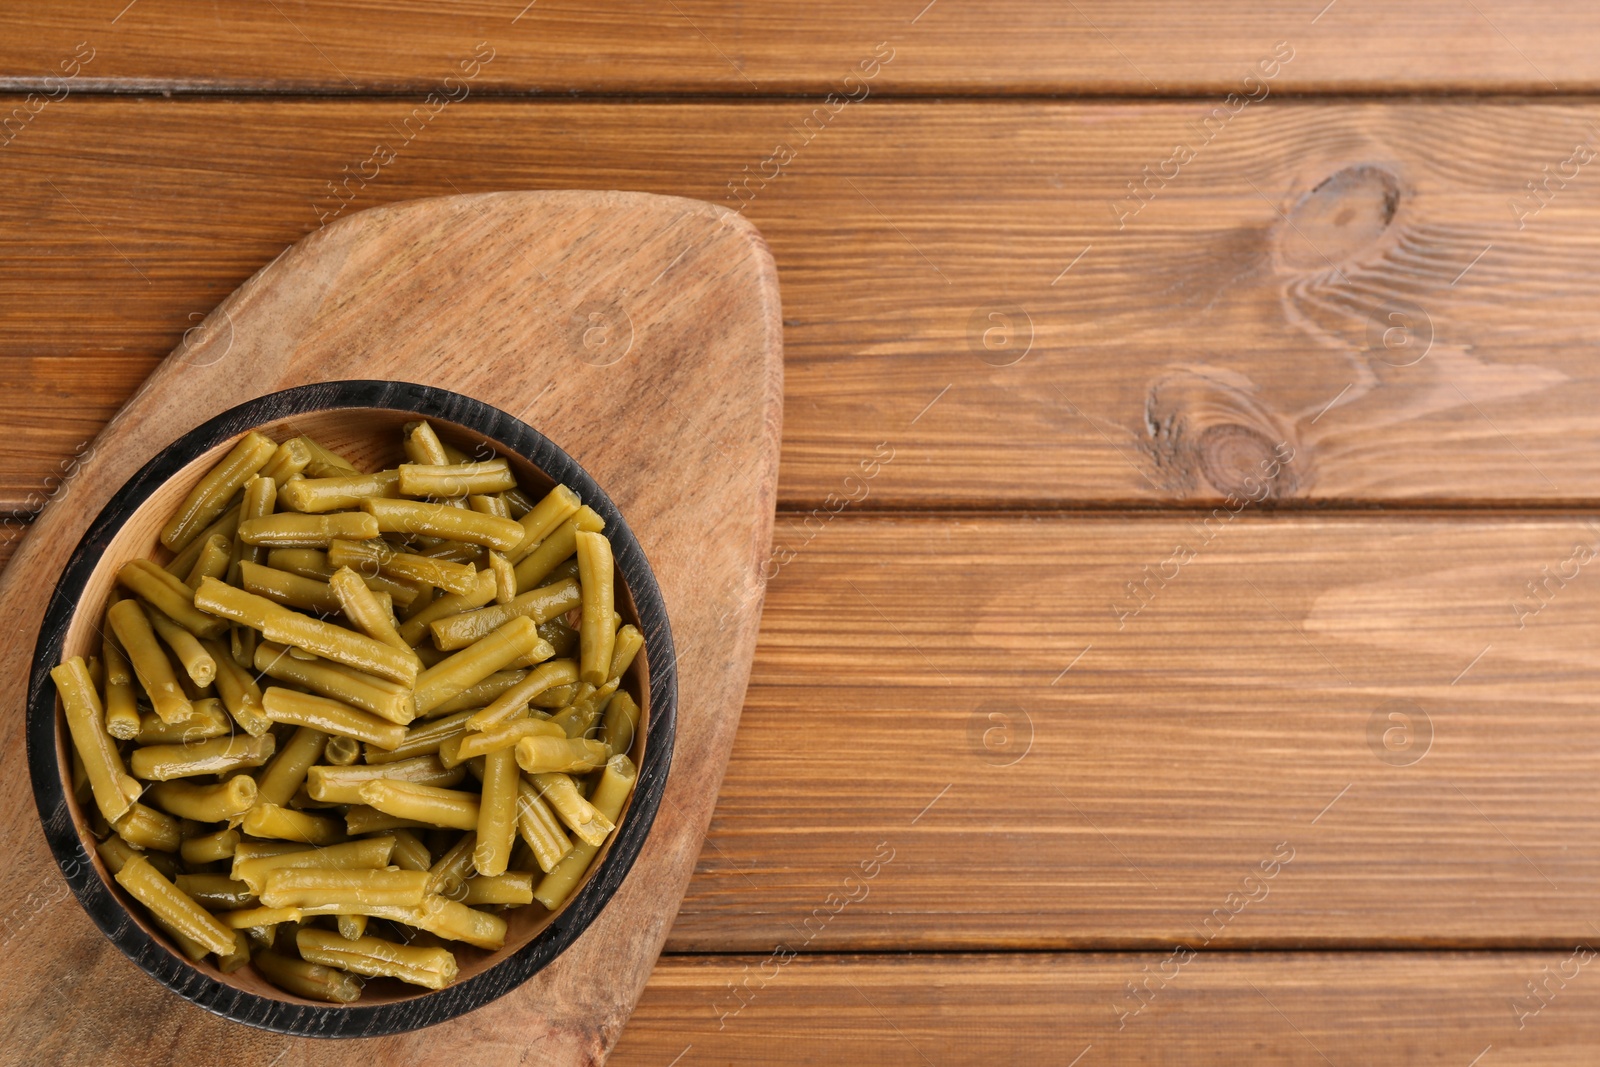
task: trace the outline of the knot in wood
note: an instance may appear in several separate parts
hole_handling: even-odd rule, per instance
[[[1279,442],[1272,441],[1258,429],[1236,423],[1223,423],[1206,427],[1199,435],[1196,450],[1200,471],[1213,488],[1225,496],[1260,499],[1276,499],[1281,495],[1282,465],[1274,462]]]
[[[1153,460],[1164,488],[1179,496],[1218,494],[1264,504],[1292,496],[1308,482],[1309,458],[1300,447],[1292,423],[1262,401],[1253,382],[1242,374],[1217,368],[1192,366],[1176,368],[1151,386],[1146,402],[1147,451]]]
[[[1325,270],[1355,257],[1372,248],[1392,225],[1402,197],[1399,179],[1387,169],[1373,164],[1357,164],[1341,169],[1318,184],[1289,209],[1277,237],[1282,265],[1297,272]]]

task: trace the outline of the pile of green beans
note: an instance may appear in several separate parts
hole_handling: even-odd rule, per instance
[[[224,974],[247,968],[294,996],[337,1003],[355,1002],[369,977],[440,989],[458,977],[454,941],[488,952],[504,947],[507,909],[534,904],[552,912],[570,897],[621,818],[637,776],[630,757],[641,711],[625,677],[644,640],[616,611],[614,560],[602,519],[563,484],[537,499],[524,492],[504,458],[474,460],[444,444],[426,421],[403,427],[404,464],[368,473],[306,436],[281,442],[250,432],[197,484],[159,534],[166,561],[136,559],[119,568],[97,656],[73,656],[51,671],[72,743],[73,790],[97,839],[97,853],[116,881],[191,962],[211,957]]]

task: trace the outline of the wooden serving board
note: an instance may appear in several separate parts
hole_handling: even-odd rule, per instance
[[[762,237],[737,215],[698,201],[630,193],[559,192],[469,195],[411,202],[351,215],[306,237],[246,282],[187,337],[89,447],[37,520],[0,581],[0,959],[0,1061],[33,1063],[212,1064],[598,1063],[613,1045],[649,975],[697,859],[736,730],[755,642],[774,510],[782,388],[781,321],[775,269]],[[663,590],[678,650],[680,706],[674,761],[663,804],[637,864],[596,923],[556,961],[515,992],[466,1016],[408,1035],[336,1042],[283,1037],[223,1020],[183,1000],[137,969],[92,925],[68,890],[44,843],[30,792],[22,737],[27,678],[40,620],[64,562],[95,515],[130,475],[177,436],[238,403],[287,386],[351,378],[406,380],[451,388],[519,416],[565,448],[605,488],[637,534]]]

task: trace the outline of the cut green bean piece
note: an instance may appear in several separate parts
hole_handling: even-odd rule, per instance
[[[242,840],[236,848],[231,876],[236,879],[243,880],[239,872],[240,865],[252,859],[308,851],[310,846],[304,844],[279,841],[264,841]]]
[[[359,540],[376,538],[380,532],[379,525],[370,514],[359,512],[341,512],[324,515],[285,513],[259,518],[241,520],[238,536],[244,543],[272,548],[327,548],[336,540]]]
[[[163,876],[142,856],[135,856],[129,860],[115,876],[117,882],[159,919],[212,952],[227,954],[235,949],[235,941],[232,932],[174,884]]]
[[[259,898],[265,906],[311,909],[345,901],[355,903],[402,907],[418,907],[426,894],[427,872],[381,869],[336,869],[287,867],[269,871]]]
[[[436,558],[398,549],[383,540],[360,540],[340,539],[329,545],[328,556],[330,564],[340,567],[349,567],[364,575],[375,571],[396,580],[433,585],[459,595],[470,594],[476,587],[478,571],[471,564]]]
[[[626,624],[616,631],[608,674],[608,680],[618,680],[626,673],[639,652],[643,649],[644,639],[640,630],[631,624]]]
[[[456,980],[459,971],[454,957],[447,949],[404,945],[374,937],[357,936],[350,940],[310,926],[297,931],[297,945],[302,958],[307,961],[370,977],[392,977],[408,983],[436,990],[444,988]],[[340,916],[342,932],[346,919],[365,919],[365,916]]]
[[[236,769],[261,766],[275,752],[275,739],[269,732],[260,737],[243,736],[219,737],[188,744],[157,744],[134,749],[130,756],[130,768],[135,777],[148,781],[162,781],[208,774],[222,774]]]
[[[135,678],[131,665],[121,650],[114,642],[108,629],[102,636],[102,658],[105,676],[105,729],[111,736],[120,740],[130,740],[137,736],[141,721],[137,706],[137,693],[135,687]]]
[[[360,804],[365,802],[361,794],[362,787],[368,782],[379,779],[412,782],[446,788],[458,784],[465,776],[464,768],[449,769],[443,766],[436,756],[429,755],[385,764],[362,766],[314,766],[308,771],[307,790],[315,800],[337,804]]]
[[[506,554],[513,565],[519,563],[534,551],[550,534],[574,515],[581,506],[581,501],[575,492],[565,485],[557,485],[539,502],[523,513],[519,521],[524,528],[524,539]]]
[[[531,619],[520,617],[511,620],[471,645],[417,676],[414,693],[418,715],[424,714],[520,658],[536,654],[550,648],[538,635],[537,626]]]
[[[396,817],[366,805],[354,805],[347,808],[345,816],[347,831],[352,837],[372,833],[385,833],[402,829],[421,830],[434,829],[429,824],[415,820]]]
[[[395,842],[392,857],[393,864],[407,870],[427,870],[431,867],[432,861],[428,848],[412,831],[403,829],[396,829],[390,833]]]
[[[530,589],[546,581],[556,568],[574,554],[576,547],[576,533],[581,532],[600,532],[604,527],[604,520],[587,505],[583,505],[574,514],[555,529],[529,554],[516,565],[517,586],[522,589]]]
[[[527,871],[509,871],[496,876],[483,875],[468,879],[465,885],[465,894],[461,902],[469,906],[492,905],[522,906],[533,902],[533,874]]]
[[[244,814],[256,803],[257,785],[254,778],[241,774],[215,784],[197,784],[178,781],[158,782],[146,791],[146,800],[175,817],[205,823],[222,822]]]
[[[523,737],[516,742],[514,749],[516,763],[527,773],[583,773],[601,766],[611,755],[609,748],[599,741],[535,735]]]
[[[262,477],[271,478],[279,491],[295,475],[302,474],[312,461],[312,455],[304,440],[297,438],[280,443],[272,456],[259,473]]]
[[[223,974],[231,974],[250,963],[251,957],[251,943],[245,932],[240,930],[234,930],[235,947],[231,952],[217,956],[217,967]]]
[[[321,845],[330,845],[339,841],[344,835],[343,828],[334,820],[270,804],[259,803],[246,814],[243,824],[243,831],[251,836]]]
[[[508,866],[517,828],[517,786],[520,779],[515,752],[508,748],[486,754],[477,830],[478,839],[473,858],[474,867],[481,875],[492,876],[504,874]]]
[[[181,551],[210,524],[223,514],[233,496],[270,461],[278,446],[272,440],[257,432],[250,432],[243,437],[219,464],[197,483],[162,530],[160,536],[161,544],[175,552]]]
[[[509,720],[484,731],[467,730],[454,744],[450,759],[459,763],[503,749],[513,748],[524,738],[540,737],[559,739],[563,745],[568,738],[564,730],[553,721],[531,716]],[[545,770],[565,770],[565,767],[552,767]]]
[[[74,747],[85,769],[97,807],[108,823],[114,823],[126,813],[144,788],[126,772],[121,757],[106,730],[104,712],[83,657],[74,656],[51,670],[51,676],[57,688]]]
[[[267,689],[263,695],[263,706],[268,718],[274,722],[313,727],[330,734],[340,734],[384,748],[393,749],[404,741],[406,732],[404,726],[356,708],[346,703],[318,695],[301,693],[275,686]]]
[[[508,491],[500,495],[506,502],[512,518],[519,519],[534,508],[535,502],[527,492],[519,487]]]
[[[310,726],[302,726],[296,729],[273,759],[257,776],[260,802],[282,807],[287,805],[306,778],[308,770],[322,755],[328,736],[325,732]]]
[[[429,870],[428,893],[448,897],[454,897],[467,877],[473,872],[473,858],[477,843],[477,836],[475,830],[464,835],[433,864]]]
[[[118,835],[137,848],[175,854],[181,846],[182,837],[180,823],[165,813],[136,801],[123,816],[111,824]]]
[[[185,576],[184,583],[192,589],[205,577],[222,578],[226,577],[231,560],[232,546],[232,539],[218,535],[211,535],[199,540],[200,549],[194,563]]]
[[[193,684],[198,687],[210,686],[214,682],[217,672],[217,665],[214,659],[203,647],[196,637],[153,606],[145,605],[149,620],[158,637],[171,651]]]
[[[366,750],[365,759],[368,764],[386,764],[438,752],[442,742],[463,732],[471,711],[464,711],[449,716],[426,722],[407,731],[405,739],[392,750],[382,750],[370,747]]]
[[[476,572],[473,589],[467,594],[449,594],[431,602],[403,622],[398,628],[401,635],[410,645],[415,646],[422,642],[429,634],[429,625],[435,620],[486,605],[495,597],[496,585],[492,572]]]
[[[213,579],[205,579],[195,594],[195,604],[203,610],[259,630],[268,640],[296,647],[406,686],[416,682],[418,670],[416,658],[390,646],[326,622],[300,615],[269,600],[228,586]]]
[[[533,785],[525,780],[519,781],[518,814],[518,826],[521,837],[526,842],[541,870],[548,874],[572,848],[572,842],[564,830],[558,818]]]
[[[555,687],[533,697],[530,702],[534,708],[547,709],[561,709],[571,704],[577,695],[578,686],[569,684]]]
[[[319,549],[271,549],[267,555],[267,565],[305,578],[328,581],[338,569],[329,562],[327,551]],[[404,609],[412,605],[420,594],[417,586],[357,568],[363,582],[375,593],[387,594],[395,608]]]
[[[341,611],[341,603],[328,582],[302,576],[242,559],[239,569],[239,584],[249,593],[263,597],[281,605],[326,615]]]
[[[324,760],[331,765],[343,767],[355,764],[360,760],[363,748],[361,743],[350,737],[339,735],[330,738],[323,755]]]
[[[192,874],[180,874],[174,879],[175,885],[208,910],[215,911],[236,910],[254,905],[257,899],[257,893],[243,882],[237,881],[225,874],[211,873],[196,873]]]
[[[273,928],[282,923],[300,923],[305,918],[299,909],[258,907],[260,906],[222,912],[216,917],[223,923],[233,929]],[[272,940],[263,940],[263,946],[272,945]]]
[[[632,695],[625,691],[619,691],[611,699],[604,713],[599,739],[616,753],[626,753],[631,751],[641,712]]]
[[[598,721],[603,707],[618,687],[618,681],[613,679],[600,688],[586,683],[580,684],[571,704],[553,715],[551,721],[561,726],[569,738],[585,738]]]
[[[400,466],[398,476],[400,493],[410,497],[437,498],[458,498],[476,494],[496,493],[515,487],[516,479],[505,459],[457,464],[430,464],[408,463]]]
[[[614,599],[614,562],[610,541],[601,533],[581,531],[575,534],[582,589],[582,619],[580,625],[580,680],[596,686],[602,685],[608,680],[616,629]]]
[[[494,515],[505,518],[512,518],[509,506],[501,495],[487,495],[479,494],[468,496],[468,506],[479,513]]]
[[[236,829],[229,828],[210,834],[197,837],[184,838],[180,846],[180,855],[186,864],[201,865],[231,859],[240,841],[240,836]]]
[[[411,926],[446,939],[462,941],[490,951],[503,947],[507,927],[504,919],[437,895],[428,895],[420,907],[409,908],[349,902],[299,909],[305,916],[359,913]]]
[[[582,592],[577,581],[566,580],[531,590],[512,599],[509,603],[497,604],[439,619],[429,625],[436,647],[447,651],[463,648],[515,618],[526,617],[538,625],[580,606],[582,599]]]
[[[361,474],[324,478],[306,478],[293,481],[284,486],[281,499],[284,506],[293,511],[303,513],[319,513],[358,508],[363,500],[372,497],[395,497],[399,495],[399,471],[386,470],[370,474]]]
[[[564,773],[538,773],[529,776],[542,797],[546,800],[564,824],[583,841],[598,847],[615,827],[614,821],[584,798],[572,779]]]
[[[240,514],[241,523],[265,518],[273,515],[276,508],[277,491],[276,484],[272,479],[258,475],[246,483]],[[246,561],[259,564],[265,557],[267,548],[245,543],[236,530],[236,540],[230,555],[230,565],[227,577],[228,581],[237,584],[240,564]]]
[[[258,671],[278,680],[300,685],[318,694],[353,706],[400,725],[408,725],[415,717],[415,704],[410,690],[404,686],[327,660],[295,658],[287,647],[273,642],[263,642],[257,649],[254,665]]]
[[[170,724],[189,720],[195,709],[184,692],[165,649],[155,638],[155,631],[138,600],[118,600],[106,614],[107,621],[128,655],[134,672],[157,714]]]
[[[141,853],[140,849],[114,833],[96,846],[96,850],[109,870],[114,874],[120,871],[129,859],[142,854],[165,878],[175,878],[178,873],[178,867],[172,856],[161,852]]]
[[[518,594],[514,567],[505,555],[493,550],[488,550],[488,569],[496,578],[496,602],[502,604],[510,604]]]
[[[291,868],[313,868],[329,870],[374,869],[388,866],[396,840],[391,836],[382,836],[316,848],[300,848],[266,852],[254,847],[245,859],[236,858],[230,877],[244,883],[258,893],[265,887],[267,877],[272,871]]]
[[[495,672],[480,682],[465,689],[461,693],[432,710],[430,716],[442,715],[469,709],[476,711],[494,702],[509,689],[526,679],[529,673],[527,669],[509,669]]]
[[[366,805],[398,817],[418,821],[429,825],[459,829],[475,829],[479,823],[480,805],[478,794],[412,783],[379,779],[364,783],[359,795]]]
[[[473,512],[467,509],[421,501],[379,499],[369,498],[361,502],[361,509],[375,519],[380,532],[409,536],[424,535],[477,544],[503,551],[513,548],[521,542],[525,529],[516,521]]]
[[[409,461],[414,464],[425,464],[442,465],[450,462],[449,456],[433,428],[428,422],[420,420],[403,424],[401,433],[403,450]]]
[[[308,436],[302,436],[295,439],[305,445],[311,456],[311,461],[304,470],[305,476],[312,478],[335,477],[362,473],[351,462],[341,455],[328,449]]]
[[[265,716],[259,687],[250,672],[234,661],[233,657],[216,641],[202,642],[218,666],[215,686],[224,707],[237,723],[251,736],[260,736],[268,731],[272,724]]]
[[[549,910],[554,911],[568,898],[588,869],[604,838],[600,841],[583,840],[535,888],[534,895]],[[612,824],[619,820],[636,781],[636,768],[626,755],[616,755],[609,760],[594,793],[593,804],[599,814]]]
[[[256,953],[252,962],[267,980],[288,992],[305,998],[343,1004],[354,1002],[360,997],[361,987],[359,980],[343,971],[281,955],[273,951],[264,950]]]
[[[493,551],[476,544],[421,537],[414,540],[419,555],[431,559],[469,565],[476,569],[487,566],[486,553]],[[429,545],[430,540],[437,542]]]
[[[367,636],[410,653],[410,645],[398,634],[391,612],[365,584],[355,570],[343,566],[329,579],[329,584],[346,618]]]
[[[181,580],[191,573],[208,539],[221,536],[226,542],[230,560],[242,506],[234,503],[219,519],[204,530],[184,549],[175,555],[162,569]]]

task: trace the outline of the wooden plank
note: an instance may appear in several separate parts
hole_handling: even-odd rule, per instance
[[[1569,946],[1542,953],[1205,954],[1178,966],[1164,953],[1137,956],[1047,955],[895,957],[781,957],[663,958],[611,1062],[616,1067],[750,1063],[785,1065],[844,1063],[953,1067],[999,1063],[1236,1065],[1242,1062],[1296,1065],[1395,1063],[1585,1065],[1600,1036],[1600,984],[1593,981],[1594,949]],[[1133,982],[1145,995],[1144,1010],[1120,1022],[1116,1008],[1139,1003],[1127,993]]]
[[[878,91],[928,93],[1227,93],[1281,40],[1291,42],[1296,56],[1276,87],[1291,91],[1593,91],[1600,82],[1590,58],[1600,41],[1600,15],[1576,0],[1482,0],[1466,10],[1449,0],[1418,0],[1399,9],[1367,0],[1346,0],[1334,7],[1281,0],[1222,6],[1160,1],[1133,5],[1097,0],[1062,5],[1043,0],[1008,0],[980,5],[914,1],[892,5],[831,3],[800,8],[775,2],[625,0],[599,9],[570,0],[503,0],[397,7],[370,0],[234,4],[225,15],[176,0],[137,0],[133,3],[10,4],[0,22],[0,63],[10,85],[35,84],[87,41],[93,57],[78,77],[97,87],[348,92],[458,90],[442,81],[484,44],[492,58],[467,85],[473,91],[758,93],[852,91],[843,81],[885,41],[895,56],[871,86]]]
[[[297,244],[228,298],[161,366],[95,442],[74,479],[50,501],[0,578],[0,690],[6,694],[0,755],[0,894],[7,916],[0,943],[10,963],[0,981],[0,1027],[7,1048],[34,1050],[63,1039],[79,1053],[112,1045],[130,1024],[183,1033],[198,1046],[223,1047],[241,1027],[202,1008],[301,1034],[294,1046],[327,1063],[414,1062],[442,1042],[474,1062],[498,1062],[533,1043],[552,1065],[602,1061],[653,966],[704,835],[738,719],[755,640],[756,612],[723,613],[718,602],[757,603],[775,496],[782,376],[781,331],[775,269],[758,231],[724,211],[702,203],[621,192],[511,193],[445,198],[352,214]],[[603,911],[585,921],[577,898],[559,920],[582,934],[522,984],[486,986],[498,999],[454,1018],[430,1001],[404,1001],[414,1032],[366,1015],[308,1021],[247,967],[206,987],[174,950],[130,934],[118,903],[104,893],[110,872],[68,861],[88,826],[63,798],[36,807],[29,776],[53,770],[34,733],[23,739],[41,634],[81,654],[119,564],[152,549],[159,517],[200,474],[198,460],[142,498],[145,511],[93,546],[81,617],[69,626],[49,615],[67,561],[111,497],[173,438],[240,404],[295,385],[372,378],[359,400],[405,408],[430,402],[381,382],[442,386],[513,414],[535,410],[619,509],[638,542],[616,538],[622,575],[647,558],[670,614],[670,635],[641,578],[627,577],[638,598],[651,690],[643,706],[655,718],[640,756],[640,787],[619,836],[652,796],[645,780],[671,766],[635,860]],[[340,448],[339,429],[310,409],[284,406],[257,416],[279,438],[305,430]],[[628,337],[658,360],[625,360],[619,337],[608,347],[574,305],[616,330],[618,293],[631,293]],[[175,1062],[166,1042],[146,1042],[118,1056],[129,1065]],[[671,758],[658,747],[666,740],[663,677],[679,683]],[[535,928],[513,919],[504,953],[528,959]],[[97,922],[62,887],[63,870],[91,904]],[[642,462],[638,436],[616,427],[649,428],[651,462]],[[363,1044],[315,1040],[330,1033],[380,1035]],[[453,405],[442,400],[436,412],[446,437]],[[184,994],[179,998],[141,973],[140,966]],[[547,285],[562,298],[526,300]]]
[[[1517,624],[1529,581],[1574,568],[1573,544],[1596,545],[1596,532],[1578,520],[1243,518],[1222,525],[1210,544],[1178,519],[839,519],[815,535],[781,522],[775,543],[798,554],[771,582],[742,726],[698,868],[668,942],[672,951],[765,951],[778,941],[800,940],[808,950],[1150,947],[1209,935],[1215,947],[1459,945],[1554,947],[1589,934],[1587,904],[1600,885],[1600,858],[1593,849],[1600,760],[1589,737],[1594,677],[1585,665],[1600,602],[1586,575],[1544,586],[1546,605]],[[1147,564],[1158,571],[1178,543],[1198,553],[1120,632],[1111,607]],[[841,772],[837,748],[895,755],[869,772]],[[1296,852],[1262,890],[1243,884],[1283,843]],[[1411,715],[1416,736],[1433,731],[1427,753],[1413,765],[1393,711]],[[894,855],[861,895],[862,870],[884,843]]]
[[[1594,634],[1600,623],[1600,585],[1580,561],[1600,551],[1600,528],[1576,519],[1250,518],[1216,521],[1210,543],[1192,520],[1172,518],[840,518],[814,534],[780,521],[774,544],[797,554],[770,584],[745,713],[700,864],[668,942],[669,950],[764,952],[780,941],[810,951],[1148,947],[1197,940],[1216,948],[1352,946],[1557,946],[1594,935],[1592,903],[1600,887],[1600,750],[1594,743]],[[1119,628],[1113,608],[1137,605],[1125,583],[1145,581],[1147,605]],[[1559,571],[1542,592],[1544,607],[1525,588]]]
[[[1600,499],[1592,311],[1600,297],[1600,188],[1586,166],[1521,230],[1511,206],[1527,182],[1559,167],[1600,119],[1597,107],[1425,103],[1293,103],[1245,109],[1133,217],[1125,183],[1161,163],[1206,114],[1205,104],[871,102],[840,112],[773,183],[730,189],[811,113],[806,101],[717,104],[535,103],[473,99],[444,111],[364,188],[352,179],[350,210],[404,198],[498,188],[627,187],[746,205],[780,264],[786,311],[788,387],[780,505],[797,508],[1046,507],[1210,502],[1247,486],[1282,441],[1296,454],[1267,490],[1278,502],[1564,504]],[[0,209],[0,418],[14,429],[0,481],[0,505],[17,508],[129,393],[151,365],[232,288],[340,204],[329,182],[356,171],[411,113],[409,101],[70,99],[46,111],[5,152],[11,190]],[[861,466],[892,450],[893,460],[867,483]]]

